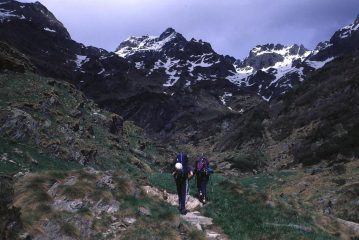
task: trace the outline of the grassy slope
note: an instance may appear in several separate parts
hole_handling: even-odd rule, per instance
[[[142,193],[137,190],[136,186],[130,178],[125,176],[122,172],[118,171],[112,173],[92,172],[85,169],[70,171],[49,171],[38,173],[28,175],[17,182],[15,196],[15,205],[22,207],[22,219],[26,229],[30,234],[34,235],[41,234],[43,226],[42,222],[48,218],[52,225],[59,226],[60,230],[53,229],[58,232],[56,236],[68,236],[83,239],[84,234],[91,233],[89,239],[111,239],[115,237],[113,232],[108,233],[109,227],[114,224],[121,223],[121,219],[130,218],[136,219],[135,224],[127,224],[126,230],[121,235],[121,239],[165,239],[179,239],[177,227],[180,222],[179,217],[175,208],[169,205],[147,197]],[[66,199],[66,201],[72,201],[78,199],[86,200],[83,206],[73,211],[65,211],[57,209],[53,206],[53,201],[56,200]],[[110,213],[104,212],[100,214],[91,209],[113,203],[114,201],[118,202],[121,210],[114,213]],[[110,189],[105,187],[100,188],[96,186],[98,181],[105,175],[110,176],[113,180],[114,189]],[[138,214],[138,209],[141,207],[148,209],[152,213],[148,216]],[[187,231],[182,231],[187,235],[197,235],[196,231],[187,226]],[[55,188],[56,195],[49,195],[49,190],[55,183],[58,184]],[[71,181],[71,179],[77,179],[75,185],[69,185],[65,182]],[[121,224],[115,228],[115,231],[124,227]]]
[[[267,197],[263,192],[271,186],[276,180],[275,176],[263,175],[241,179],[241,183],[230,181],[219,175],[214,174],[211,178],[209,185],[209,192],[210,202],[203,210],[204,214],[212,217],[217,224],[222,227],[225,232],[232,239],[331,239],[336,239],[316,228],[312,219],[308,216],[300,214],[283,206],[270,206],[267,202]],[[151,183],[172,192],[175,192],[173,178],[168,174],[157,174],[150,177]],[[284,172],[278,174],[278,177],[284,178],[291,175],[291,173]],[[194,180],[191,180],[191,194],[195,194],[195,189]],[[256,190],[248,188],[253,186]]]
[[[28,127],[24,121],[18,121],[14,128],[8,127],[0,130],[0,174],[14,174],[20,171],[32,173],[22,178],[17,182],[15,190],[16,206],[21,206],[22,218],[26,231],[36,235],[42,232],[42,221],[47,218],[52,219],[54,224],[59,224],[63,234],[75,238],[80,238],[81,231],[72,220],[80,218],[92,222],[91,228],[100,234],[92,237],[99,239],[104,238],[102,233],[106,231],[112,222],[111,217],[105,214],[98,219],[87,208],[81,209],[74,213],[58,211],[53,209],[53,199],[48,193],[49,188],[57,181],[64,189],[63,195],[68,199],[97,197],[96,201],[104,201],[112,199],[120,202],[121,206],[120,217],[137,217],[136,223],[128,227],[122,238],[131,239],[179,239],[179,234],[183,234],[190,239],[196,239],[200,234],[190,226],[182,223],[183,229],[179,232],[177,228],[180,221],[175,208],[144,196],[139,189],[146,171],[150,172],[153,159],[160,161],[155,147],[149,140],[145,138],[142,130],[130,122],[124,122],[122,135],[110,134],[108,122],[112,117],[111,113],[101,110],[92,102],[87,100],[82,94],[69,84],[42,77],[32,73],[21,74],[8,72],[0,75],[0,118],[1,126],[8,122],[15,109],[29,114],[36,123],[37,138],[32,134],[26,134],[21,137],[16,137],[16,130],[20,129],[27,133]],[[113,176],[114,182],[118,187],[131,185],[133,189],[128,192],[117,189],[113,191],[97,189],[96,180],[100,177],[87,174],[82,170],[83,166],[70,155],[68,149],[81,153],[81,150],[96,149],[97,153],[95,159],[86,164],[100,170],[114,170]],[[68,187],[61,185],[64,179],[69,176],[82,178],[76,186]],[[139,207],[144,207],[150,210],[151,216],[138,216],[137,212]],[[69,144],[69,137],[78,143],[74,145]],[[80,113],[76,112],[81,102],[83,106]],[[56,148],[51,147],[51,143],[56,143]],[[50,98],[55,98],[52,105]]]
[[[33,74],[19,74],[9,73],[0,75],[0,119],[8,119],[14,109],[22,111],[30,115],[37,124],[35,130],[38,135],[36,139],[30,134],[17,138],[13,133],[15,129],[2,129],[0,137],[2,152],[7,154],[0,161],[0,168],[2,173],[9,173],[13,171],[26,170],[54,169],[75,167],[83,156],[81,151],[88,152],[92,150],[98,151],[94,159],[87,164],[102,169],[111,169],[122,168],[135,173],[134,166],[128,162],[135,156],[129,151],[140,146],[144,146],[143,152],[154,152],[150,142],[144,138],[141,130],[130,122],[125,122],[123,135],[114,135],[109,132],[109,124],[112,114],[98,108],[93,102],[89,101],[71,85],[63,82],[59,82]],[[78,106],[83,103],[82,109]],[[140,159],[146,161],[148,159]]]

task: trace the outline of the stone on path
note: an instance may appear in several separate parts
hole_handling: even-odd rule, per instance
[[[205,225],[211,225],[213,224],[212,220],[213,222],[212,218],[210,218],[200,215],[200,212],[196,211],[194,212],[189,212],[185,215],[181,215],[182,219],[187,220],[185,221],[189,222],[194,225],[198,224],[202,226]]]
[[[205,232],[206,239],[213,240],[228,240],[228,237],[221,233],[220,234],[221,230],[213,224],[213,219],[204,216],[198,211],[194,210],[203,207],[203,204],[197,199],[189,195],[186,203],[186,207],[189,212],[185,215],[181,215],[181,218],[191,224],[199,230]],[[169,203],[174,206],[178,205],[178,195],[174,194],[167,193],[166,191],[162,191],[154,187],[148,186],[143,186],[142,188],[145,193],[149,196],[158,198]]]
[[[142,188],[146,194],[152,197],[156,197],[161,199],[175,206],[178,205],[178,197],[176,194],[172,194],[165,192],[167,191],[162,191],[154,187],[148,186],[143,186]],[[203,205],[199,200],[189,195],[186,204],[186,206],[187,210],[192,211],[197,208],[202,207]]]

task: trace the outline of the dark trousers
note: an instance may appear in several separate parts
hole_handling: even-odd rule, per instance
[[[202,193],[202,197],[205,198],[207,198],[207,186],[209,179],[209,175],[204,173],[198,173],[196,174],[197,186],[198,193],[199,197],[201,192]]]
[[[187,194],[188,190],[188,178],[177,178],[175,179],[176,183],[177,191],[178,194],[179,208],[181,211],[186,209],[185,207]]]

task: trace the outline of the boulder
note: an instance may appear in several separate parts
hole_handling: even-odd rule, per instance
[[[0,134],[9,137],[13,140],[20,141],[31,139],[34,139],[38,144],[39,140],[39,123],[28,113],[20,109],[16,108],[9,108],[5,110],[8,114],[0,120]]]
[[[141,216],[151,216],[151,213],[149,209],[144,207],[139,207],[138,210],[138,214]]]

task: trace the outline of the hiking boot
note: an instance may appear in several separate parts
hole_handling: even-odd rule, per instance
[[[199,192],[198,197],[199,201],[201,201],[201,203],[204,197],[202,193],[203,192]]]
[[[180,213],[181,215],[185,215],[189,212],[185,209],[181,210],[180,209]]]

